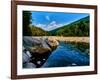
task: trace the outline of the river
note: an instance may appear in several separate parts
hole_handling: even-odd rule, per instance
[[[60,42],[59,46],[56,48],[57,49],[53,51],[47,60],[43,65],[42,67],[46,67],[44,68],[49,67],[64,67],[67,66],[65,67],[70,66],[89,66],[90,60],[90,59],[89,55],[84,52],[83,52],[76,47],[72,44],[68,43]]]

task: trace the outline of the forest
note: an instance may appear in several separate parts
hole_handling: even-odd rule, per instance
[[[23,36],[65,36],[63,37],[70,36],[80,36],[78,37],[85,36],[89,36],[89,16],[86,17],[71,23],[67,25],[61,26],[61,27],[50,31],[46,31],[38,27],[39,26],[30,25],[31,23],[31,12],[25,11],[23,11]]]

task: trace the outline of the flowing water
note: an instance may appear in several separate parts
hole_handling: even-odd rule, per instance
[[[86,50],[88,49],[84,49],[84,48],[85,47],[87,46],[82,46],[82,44],[81,47],[84,47],[83,48],[84,51],[82,51],[78,48],[80,48],[80,45],[79,47],[77,47],[73,44],[69,43],[61,42],[60,43],[56,50],[53,51],[47,60],[42,67],[57,67],[72,66],[88,66],[90,62],[89,61],[89,51],[87,55]]]

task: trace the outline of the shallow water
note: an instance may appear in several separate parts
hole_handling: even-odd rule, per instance
[[[84,52],[86,51],[83,52],[73,45],[74,44],[61,42],[60,43],[56,50],[53,51],[47,60],[42,67],[57,67],[72,66],[88,66],[90,62],[89,61],[89,55]]]

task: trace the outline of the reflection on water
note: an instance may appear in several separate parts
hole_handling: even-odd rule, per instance
[[[56,50],[52,52],[48,59],[47,60],[42,67],[57,67],[72,66],[88,66],[89,64],[89,44],[87,43],[70,43],[60,42],[60,43]]]
[[[71,45],[71,47],[74,47],[72,48],[79,51],[80,49],[81,53],[85,53],[83,54],[86,55],[84,54],[89,55],[89,43],[85,43],[77,42],[79,43],[72,42],[70,43],[66,43]]]
[[[90,57],[89,48],[89,43],[78,43],[72,42],[74,43],[70,42],[65,43],[67,42],[59,42],[59,44],[56,49],[52,51],[47,53],[48,52],[41,54],[39,54],[35,52],[36,53],[31,53],[31,52],[26,50],[25,48],[23,51],[23,68],[39,68],[54,67],[60,67],[75,66],[89,66],[90,60],[89,61]],[[30,54],[32,55],[29,55]]]

